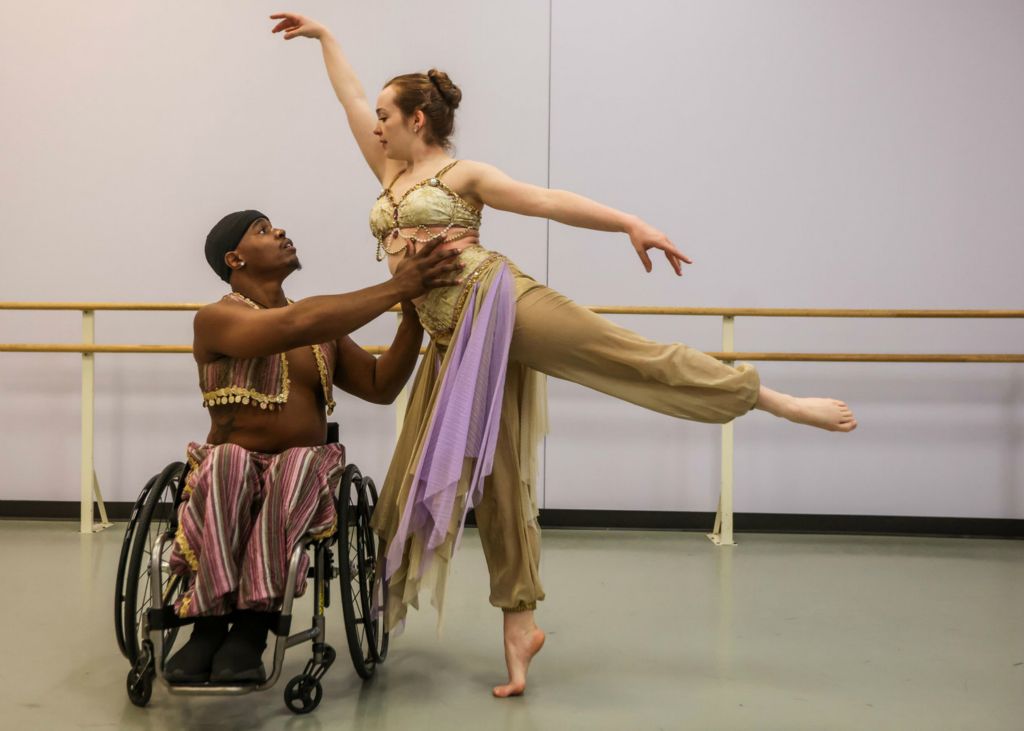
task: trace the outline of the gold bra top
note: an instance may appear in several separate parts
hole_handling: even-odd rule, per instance
[[[458,163],[458,159],[444,167],[433,176],[414,185],[396,202],[390,190],[402,172],[380,193],[371,210],[370,217],[370,228],[377,241],[377,260],[382,261],[385,255],[399,253],[405,249],[407,241],[415,244],[424,243],[441,234],[449,241],[453,241],[479,229],[482,219],[481,211],[475,208],[442,181],[442,176]],[[467,229],[451,237],[447,237],[448,231],[454,227]],[[417,228],[417,234],[403,235],[400,229]],[[427,229],[438,226],[445,226],[440,232]]]
[[[244,359],[224,357],[211,362],[199,365],[199,381],[205,407],[239,403],[270,410],[278,409],[288,400],[290,385],[287,356],[284,352],[275,355]],[[332,375],[337,357],[337,347],[334,341],[311,346],[317,365],[328,415],[332,413],[335,405],[332,395],[333,389]],[[232,292],[227,297],[246,304],[255,309],[262,309],[259,305],[238,293]]]

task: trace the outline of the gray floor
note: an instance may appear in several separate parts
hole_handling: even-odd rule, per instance
[[[741,535],[737,548],[717,549],[700,535],[662,532],[546,531],[543,573],[549,595],[537,616],[550,636],[531,673],[528,695],[514,700],[492,700],[488,689],[502,678],[499,613],[486,604],[486,573],[475,532],[468,532],[451,581],[444,635],[437,639],[432,611],[415,614],[375,680],[363,685],[347,663],[340,605],[329,619],[329,639],[342,654],[325,679],[325,698],[312,715],[294,718],[282,703],[283,682],[269,692],[238,698],[173,698],[158,687],[148,709],[132,707],[123,691],[127,664],[117,651],[111,622],[113,583],[122,525],[94,536],[79,536],[73,523],[0,521],[0,573],[5,591],[0,608],[0,729],[129,728],[449,729],[464,725],[479,729],[1024,729],[1024,541]],[[305,660],[306,646],[293,650],[284,678],[298,672]]]

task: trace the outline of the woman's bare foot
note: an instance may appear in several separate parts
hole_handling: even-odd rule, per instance
[[[510,681],[504,685],[495,686],[492,692],[495,697],[506,697],[522,695],[526,687],[526,678],[530,662],[543,646],[546,634],[535,624],[532,611],[503,613],[505,657]]]
[[[857,421],[852,411],[845,402],[828,398],[803,398],[787,395],[762,386],[760,390],[758,401],[754,408],[761,409],[792,422],[812,426],[830,431],[849,432],[857,428]]]

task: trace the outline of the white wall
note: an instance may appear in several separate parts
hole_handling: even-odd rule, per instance
[[[696,262],[679,282],[664,267],[648,277],[620,238],[552,225],[550,243],[550,284],[582,302],[692,306],[960,308],[1022,308],[1020,273],[1024,264],[1024,83],[1024,6],[1019,3],[895,2],[647,2],[633,5],[556,0],[553,12],[551,182],[638,213],[666,231]],[[862,427],[849,437],[792,428],[759,413],[737,422],[737,511],[1024,517],[1024,459],[1021,455],[1024,373],[1020,366],[761,364],[764,382],[782,390],[842,397],[855,407]],[[712,509],[718,464],[714,430],[655,416],[560,383],[552,388],[553,428],[547,461],[548,507]],[[1024,352],[1024,322],[739,320],[736,349],[855,352]],[[644,333],[717,351],[720,341],[716,322],[622,319]],[[586,256],[601,266],[580,267]]]
[[[582,303],[778,307],[1021,308],[1024,166],[1024,43],[1024,5],[1016,2],[599,2],[557,0],[495,5],[465,2],[354,5],[309,1],[299,9],[332,25],[373,94],[390,75],[435,65],[448,71],[465,92],[456,136],[459,156],[490,161],[520,179],[574,190],[642,216],[664,230],[698,262],[678,281],[663,263],[646,276],[624,238],[487,212],[484,241]],[[263,2],[108,2],[3,5],[9,32],[0,48],[0,216],[8,244],[0,274],[0,300],[214,300],[223,290],[200,254],[205,231],[226,210],[258,206],[288,228],[306,268],[288,283],[291,296],[355,289],[387,276],[375,260],[365,218],[378,186],[361,160],[326,80],[315,43],[272,38],[265,16],[281,6]],[[862,428],[849,436],[810,432],[755,413],[737,425],[737,507],[739,511],[1024,517],[1024,373],[1019,366],[760,364],[765,382],[783,390],[841,396],[856,407]],[[545,503],[549,507],[711,510],[717,493],[718,430],[641,411],[570,384],[552,382]],[[97,359],[97,468],[108,499],[131,500],[146,477],[206,430],[190,357],[100,355]],[[79,360],[75,355],[0,355],[0,414],[5,444],[0,499],[76,500],[78,492]],[[1022,352],[1024,325],[1016,322],[739,320],[737,349],[878,352]],[[351,457],[372,474],[383,475],[392,437],[394,411],[342,397],[337,413]],[[190,314],[99,314],[98,337],[105,342],[189,342]],[[73,341],[80,331],[74,313],[0,313],[0,341]],[[620,322],[651,336],[718,350],[718,321],[622,317]],[[361,342],[386,343],[394,324],[385,318],[356,335]]]
[[[0,274],[0,300],[213,301],[226,290],[204,261],[204,235],[222,214],[240,208],[257,207],[288,228],[305,268],[290,279],[286,291],[294,297],[356,289],[387,278],[368,228],[368,210],[380,189],[351,139],[345,119],[325,77],[318,43],[271,36],[269,14],[282,8],[278,2],[108,2],[4,5],[4,16],[17,33],[8,34],[0,48],[2,114],[0,119],[0,216],[8,244]],[[502,11],[500,36],[493,36],[494,15],[469,0],[449,3],[443,13],[430,4],[303,3],[301,10],[328,23],[345,44],[371,96],[394,74],[437,66],[450,72],[469,100],[457,121],[458,154],[491,161],[518,178],[544,184],[547,166],[548,3],[528,1]],[[187,440],[205,437],[209,419],[200,405],[194,364],[189,356],[97,356],[97,471],[107,499],[131,500],[158,465],[181,458]],[[78,499],[79,360],[76,356],[6,354],[0,357],[0,410],[5,444],[0,499]],[[337,417],[350,455],[367,473],[383,477],[394,436],[394,409],[372,406],[339,393]],[[191,342],[191,314],[98,314],[97,337],[101,342]],[[77,314],[0,312],[0,342],[68,342],[81,337]],[[492,213],[487,218],[491,242],[515,252],[525,268],[542,272],[546,253],[545,222]],[[362,343],[388,343],[395,329],[390,316],[355,335]],[[441,25],[457,42],[440,44],[419,29]],[[389,29],[404,28],[401,39],[382,46]],[[509,115],[503,103],[513,94],[517,114]]]

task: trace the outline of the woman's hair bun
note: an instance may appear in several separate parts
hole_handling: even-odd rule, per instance
[[[450,138],[453,132],[455,111],[462,99],[462,92],[451,80],[445,72],[431,68],[426,74],[419,72],[409,73],[394,77],[385,84],[384,88],[391,87],[395,93],[395,103],[405,119],[421,111],[426,118],[425,141],[429,144],[435,144],[447,149],[451,149]]]
[[[445,72],[435,69],[431,69],[426,73],[429,79],[438,91],[445,103],[453,109],[457,109],[461,101],[462,93],[458,86],[456,86]]]

